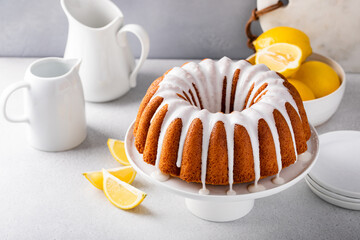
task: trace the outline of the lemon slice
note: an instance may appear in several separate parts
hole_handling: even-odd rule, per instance
[[[256,53],[255,62],[257,64],[264,64],[272,70],[280,73],[286,77],[289,77],[299,69],[301,62],[302,57],[302,53],[301,49],[297,46],[292,44],[284,43],[277,43],[267,47]]]
[[[257,52],[271,45],[278,43],[287,43],[295,45],[301,48],[303,53],[302,62],[312,53],[312,50],[309,37],[303,32],[300,30],[295,28],[283,26],[279,26],[268,30],[261,34],[253,43]]]
[[[124,209],[131,209],[139,205],[143,201],[147,194],[140,190],[121,180],[115,177],[108,172],[103,168],[103,179],[104,177],[103,185],[103,189],[106,196],[111,203],[117,207]]]
[[[119,140],[113,139],[108,139],[107,144],[110,151],[110,152],[115,159],[116,160],[121,164],[126,166],[130,165],[125,152],[124,142]]]
[[[118,168],[108,169],[107,171],[114,176],[123,181],[129,184],[131,184],[134,180],[136,175],[136,171],[130,166],[124,166]],[[102,171],[94,171],[92,172],[88,172],[82,174],[97,188],[103,190],[103,175]]]

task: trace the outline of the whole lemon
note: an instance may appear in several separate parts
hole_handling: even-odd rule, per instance
[[[289,82],[296,88],[300,95],[302,100],[305,101],[311,100],[315,99],[315,96],[311,89],[305,84],[301,81],[296,79],[288,79]]]
[[[301,49],[303,54],[302,59],[302,63],[312,53],[312,49],[310,43],[309,37],[303,32],[295,28],[283,26],[279,26],[281,27],[276,27],[269,30],[261,34],[253,43],[256,51],[261,50],[273,44],[278,43],[289,43],[297,46]]]
[[[336,72],[328,65],[322,62],[316,61],[309,61],[302,64],[297,72],[292,77],[299,80],[304,83],[311,89],[314,94],[316,98],[320,98],[329,94],[336,90],[340,85],[340,81],[338,76]]]

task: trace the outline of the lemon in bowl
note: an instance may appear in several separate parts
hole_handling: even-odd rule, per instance
[[[340,87],[340,81],[338,76],[334,69],[327,64],[323,62],[317,61],[308,61],[301,65],[297,72],[294,74],[294,78],[299,80],[305,84],[311,89],[314,94],[316,98],[320,98],[330,94]]]
[[[295,79],[288,79],[289,82],[296,88],[299,93],[302,100],[305,101],[311,100],[315,99],[315,96],[313,92],[306,84],[299,80]]]
[[[319,54],[314,53],[306,59],[310,62],[313,61],[317,61],[325,64],[329,66],[336,74],[338,78],[339,85],[336,89],[333,87],[332,92],[322,97],[307,101],[304,101],[304,105],[309,121],[312,125],[317,126],[322,124],[329,120],[334,114],[337,110],[340,104],[344,94],[346,85],[346,76],[344,71],[342,67],[336,61],[332,59]],[[326,84],[327,85],[334,85],[334,83]],[[313,91],[316,98],[316,92]],[[323,81],[327,81],[325,77],[324,79]],[[308,87],[312,88],[309,84]],[[332,82],[333,80],[329,80]]]

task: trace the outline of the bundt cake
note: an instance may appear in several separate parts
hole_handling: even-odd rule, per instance
[[[225,57],[216,62],[210,59],[205,59],[199,63],[189,62],[180,67],[175,67],[153,82],[149,88],[140,105],[134,127],[135,145],[145,162],[154,165],[161,173],[178,177],[188,182],[195,182],[202,183],[202,190],[206,190],[206,184],[221,185],[229,184],[231,192],[233,183],[241,183],[253,181],[256,185],[261,178],[277,174],[284,168],[292,164],[297,160],[297,156],[307,150],[307,142],[311,134],[307,118],[302,101],[296,89],[281,75],[269,70],[265,65],[253,65],[245,60],[235,62]]]

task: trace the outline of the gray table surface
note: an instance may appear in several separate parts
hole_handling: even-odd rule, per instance
[[[101,191],[93,187],[83,176],[84,172],[120,166],[109,153],[106,143],[108,138],[123,139],[129,125],[135,118],[139,104],[151,82],[171,67],[181,65],[186,60],[147,60],[138,76],[138,86],[120,99],[104,104],[86,103],[86,110],[88,129],[88,138],[77,148],[66,152],[52,153],[37,151],[26,145],[25,125],[8,123],[1,117],[0,126],[0,239],[360,239],[360,212],[343,209],[324,202],[312,193],[303,180],[294,186],[276,195],[256,200],[254,209],[245,217],[236,221],[225,223],[215,223],[202,220],[194,216],[186,209],[183,198],[156,187],[138,175],[133,184],[149,194],[141,205],[132,210],[126,211],[116,208],[109,202]],[[347,74],[348,83],[344,98],[337,112],[328,122],[317,128],[319,134],[337,130],[360,130],[360,74]],[[22,80],[27,66],[35,59],[0,58],[0,92],[13,82]],[[22,92],[13,95],[9,102],[8,113],[15,114],[22,114]]]

